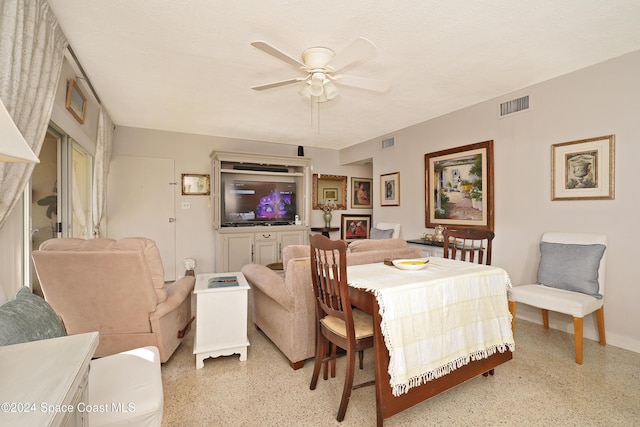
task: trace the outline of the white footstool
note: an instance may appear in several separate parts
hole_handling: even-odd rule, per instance
[[[88,385],[88,400],[87,411],[89,426],[161,426],[163,411],[163,389],[161,375],[159,350],[155,347],[149,346],[96,359],[90,362]]]

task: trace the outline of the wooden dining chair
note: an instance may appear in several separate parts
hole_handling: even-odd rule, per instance
[[[327,379],[326,365],[330,362],[335,363],[336,354],[335,345],[346,351],[347,364],[343,391],[337,418],[341,422],[344,418],[352,390],[367,385],[374,385],[374,380],[354,386],[355,354],[373,346],[373,319],[371,315],[351,306],[346,271],[347,266],[346,257],[347,243],[343,241],[333,241],[319,233],[309,237],[312,281],[316,300],[317,340],[314,369],[310,386],[311,391],[316,388],[321,366],[325,366],[324,378]]]
[[[495,236],[494,232],[471,228],[463,229],[445,229],[443,235],[444,235],[443,258],[457,259],[470,262],[476,262],[479,264],[491,265],[492,241]]]

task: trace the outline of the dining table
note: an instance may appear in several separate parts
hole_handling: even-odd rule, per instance
[[[515,347],[511,325],[512,318],[508,308],[507,291],[511,285],[508,273],[503,268],[436,257],[421,259],[424,264],[420,269],[406,270],[382,263],[347,266],[347,273],[351,304],[371,314],[374,321],[374,350],[376,411],[377,426],[382,426],[385,419],[421,402],[479,375],[493,375],[494,368],[510,360]]]

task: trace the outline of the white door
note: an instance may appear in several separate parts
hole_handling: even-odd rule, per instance
[[[161,255],[165,272],[165,281],[176,280],[175,239],[175,192],[174,159],[126,156],[114,156],[110,164],[108,183],[107,208],[107,234],[109,238],[138,237],[146,237],[155,241]]]

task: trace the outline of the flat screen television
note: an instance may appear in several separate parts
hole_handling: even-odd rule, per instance
[[[229,180],[225,182],[224,203],[223,209],[224,213],[223,225],[232,226],[236,225],[283,224],[294,223],[297,212],[296,195],[296,182],[272,182],[241,180]]]

